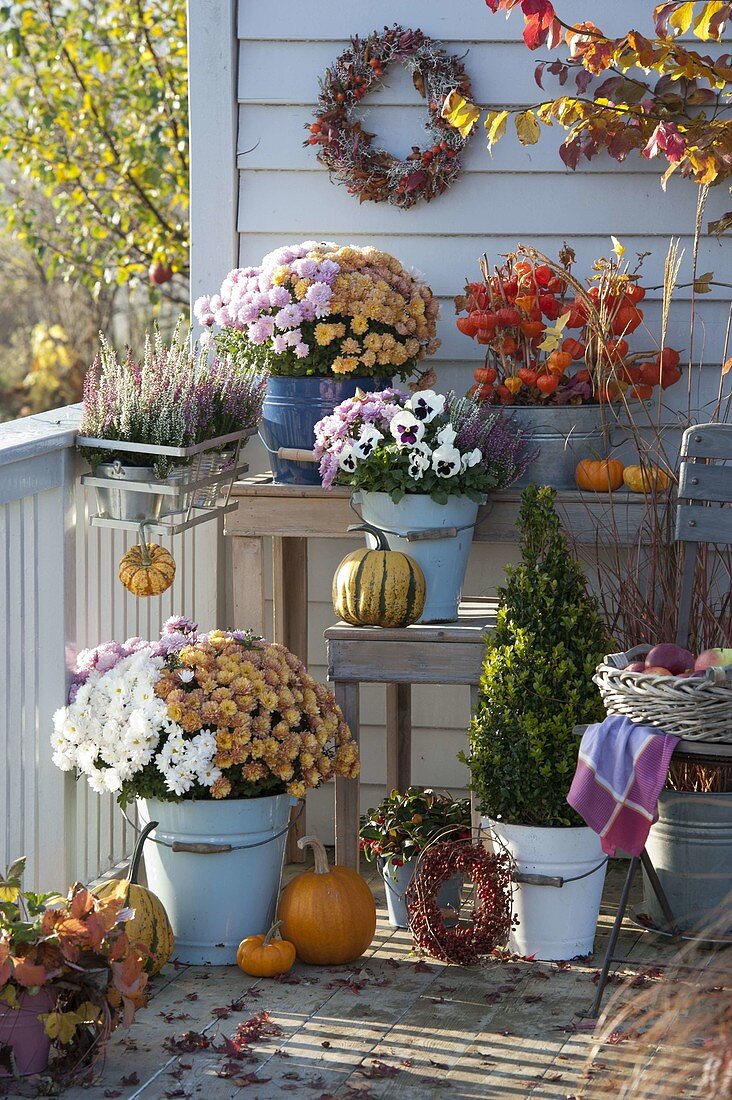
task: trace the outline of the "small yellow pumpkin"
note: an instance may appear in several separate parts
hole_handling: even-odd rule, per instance
[[[623,475],[624,484],[630,491],[635,493],[662,492],[668,489],[670,485],[670,476],[657,465],[630,465],[625,468]]]
[[[237,951],[237,964],[243,972],[255,977],[270,977],[289,972],[294,964],[296,956],[296,950],[294,944],[282,938],[274,938],[282,922],[277,920],[265,935],[248,936],[241,942]]]
[[[329,866],[325,848],[316,836],[305,836],[298,841],[298,847],[312,846],[314,854],[314,866],[290,881],[281,893],[278,911],[282,937],[294,944],[299,958],[306,963],[318,965],[338,965],[351,962],[360,957],[372,942],[376,926],[376,907],[370,888],[356,871],[340,865]]]
[[[125,931],[131,943],[142,945],[148,953],[144,964],[147,972],[152,975],[157,974],[172,956],[174,945],[174,935],[165,909],[161,901],[153,892],[142,886],[136,881],[145,841],[157,822],[150,822],[139,835],[130,863],[129,875],[124,879],[112,879],[104,881],[92,891],[97,898],[119,897],[125,905],[134,911],[134,915],[125,923]]]
[[[585,459],[578,463],[575,472],[575,480],[580,489],[603,492],[619,489],[623,482],[623,463],[616,459],[603,459],[599,460]]]
[[[135,597],[146,597],[163,593],[173,584],[176,568],[174,559],[168,550],[157,544],[143,542],[134,546],[124,554],[119,563],[118,575],[121,582]]]
[[[344,621],[356,626],[404,627],[417,621],[423,612],[426,590],[424,574],[416,561],[411,557],[398,551],[391,551],[383,532],[369,524],[352,525],[348,530],[367,530],[377,541],[377,549],[362,548],[347,555],[340,563],[333,578],[332,599],[335,614]]]

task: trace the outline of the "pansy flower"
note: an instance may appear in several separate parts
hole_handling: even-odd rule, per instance
[[[420,421],[409,411],[405,409],[396,414],[390,422],[390,432],[400,447],[413,447],[423,439],[425,430],[424,423]]]
[[[426,424],[431,423],[433,419],[444,411],[445,401],[445,395],[436,393],[431,390],[425,390],[416,393],[407,403],[407,407],[411,410],[416,418]]]
[[[414,480],[420,480],[423,476],[426,470],[429,469],[431,460],[431,450],[424,444],[417,444],[410,453],[409,462],[409,475]]]
[[[443,478],[449,478],[460,472],[461,466],[461,456],[460,451],[456,448],[447,444],[443,444],[432,453],[432,467],[437,476]]]
[[[471,468],[481,462],[482,458],[482,451],[476,447],[471,451],[462,455],[461,464],[461,471],[464,472],[469,468]]]
[[[356,469],[358,458],[353,444],[348,440],[339,454],[339,465],[340,469],[348,473],[353,473]]]
[[[368,458],[373,452],[379,441],[383,439],[382,433],[372,424],[364,424],[359,435],[358,441],[354,445],[354,450],[357,456],[362,459]]]
[[[448,423],[437,433],[437,440],[438,444],[453,448],[454,447],[456,436],[456,432],[452,425]]]

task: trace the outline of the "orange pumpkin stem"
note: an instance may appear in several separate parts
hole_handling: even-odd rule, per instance
[[[312,847],[314,858],[314,874],[326,874],[330,871],[328,860],[327,853],[321,841],[314,834],[300,838],[298,841],[298,847],[302,850],[308,846]]]
[[[277,931],[283,923],[281,920],[277,920],[268,930],[262,943],[262,947],[265,947],[269,946]]]

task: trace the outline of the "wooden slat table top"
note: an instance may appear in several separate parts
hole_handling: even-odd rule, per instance
[[[337,623],[325,630],[324,635],[328,642],[336,644],[347,641],[355,641],[368,645],[375,642],[394,641],[405,643],[433,643],[438,642],[473,643],[482,647],[486,633],[495,627],[498,603],[496,599],[467,601],[461,604],[456,622],[437,624],[415,624],[405,628],[358,627],[342,622]]]
[[[358,521],[358,514],[350,507],[350,491],[346,488],[324,489],[319,486],[274,485],[270,473],[253,476],[234,484],[231,497],[239,502],[238,509],[226,517],[225,533],[231,536],[340,538],[349,537],[346,532],[348,525]],[[646,503],[643,495],[619,491],[611,495],[564,491],[557,493],[557,510],[570,535],[580,543],[594,545],[604,529],[607,542],[631,543],[636,539],[645,513]],[[522,492],[516,488],[494,493],[485,506],[480,509],[474,536],[476,542],[516,542],[518,538],[517,522]]]

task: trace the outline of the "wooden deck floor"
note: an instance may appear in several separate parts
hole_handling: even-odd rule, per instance
[[[246,1096],[250,1100],[283,1100],[283,1093],[312,1100],[362,1096],[364,1100],[454,1098],[555,1098],[619,1096],[625,1045],[613,1045],[588,1077],[584,1063],[593,1042],[591,1031],[577,1027],[579,1013],[590,1005],[595,987],[593,980],[612,916],[623,867],[614,865],[609,875],[594,961],[559,965],[489,960],[484,968],[467,969],[421,960],[411,953],[409,934],[389,928],[376,879],[370,878],[380,906],[377,934],[369,954],[352,967],[316,968],[299,964],[283,981],[250,979],[236,968],[169,967],[156,979],[149,1004],[129,1031],[117,1031],[90,1087],[77,1087],[63,1094],[69,1100],[109,1097],[136,1100],[188,1097],[213,1100]],[[628,925],[621,936],[620,953],[632,957],[626,973],[636,976],[671,959],[671,946]],[[226,1043],[239,1025],[260,1013],[268,1013],[276,1032],[253,1040],[246,1057],[238,1060]],[[692,1064],[687,1080],[678,1080],[678,1097],[697,1096]],[[629,997],[637,991],[626,982]]]

